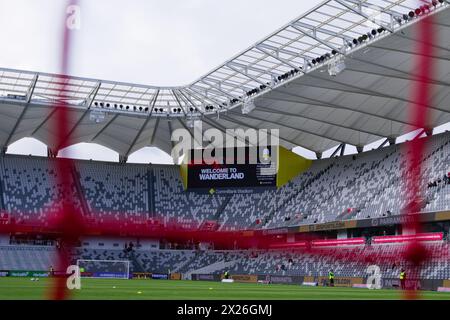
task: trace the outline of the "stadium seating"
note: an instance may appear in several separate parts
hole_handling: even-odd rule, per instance
[[[163,220],[167,223],[173,223],[188,228],[197,228],[201,226],[202,222],[215,219],[219,209],[225,200],[224,196],[214,194],[195,192],[191,191],[185,192],[181,181],[179,168],[175,166],[153,166],[154,175],[155,205],[155,215]]]
[[[78,204],[85,206],[84,213],[100,222],[105,219],[135,221],[144,221],[150,218],[187,228],[216,228],[220,230],[263,229],[319,223],[341,220],[370,218],[401,214],[411,203],[412,195],[402,191],[411,189],[406,185],[407,149],[402,144],[360,154],[315,161],[310,169],[280,188],[254,188],[219,190],[211,193],[206,190],[184,190],[179,167],[166,165],[141,165],[108,163],[89,161],[76,161],[72,173],[73,183],[70,197]],[[2,205],[18,223],[45,224],[47,215],[58,208],[58,200],[63,194],[57,182],[57,173],[54,167],[54,159],[6,155],[0,157],[0,173]],[[420,183],[423,194],[422,212],[444,211],[450,209],[450,189],[449,180],[444,178],[450,171],[450,132],[425,138],[428,146],[421,160],[423,164],[423,175]]]
[[[148,216],[150,207],[148,193],[148,171],[146,167],[141,165],[129,166],[106,163],[80,161],[76,165],[84,196],[88,205],[89,210],[94,217],[101,222],[105,216],[116,219],[127,219],[133,221],[145,220]]]
[[[17,223],[34,223],[46,225],[48,215],[58,211],[61,207],[60,199],[69,199],[76,202],[78,201],[78,196],[74,185],[71,186],[71,195],[67,196],[58,183],[58,177],[53,160],[42,158],[15,156],[9,156],[5,157],[0,157],[0,172],[5,208],[15,219]]]
[[[423,279],[450,279],[450,246],[446,241],[430,242],[425,245],[429,251],[432,258],[423,264],[419,275],[414,274],[412,266],[400,260],[406,244],[385,244],[342,247],[338,250],[331,248],[321,251],[307,252],[299,250],[279,250],[259,251],[255,250],[233,251],[153,250],[137,250],[128,254],[122,250],[106,250],[78,248],[74,257],[74,263],[77,259],[130,261],[130,272],[173,273],[177,272],[185,274],[189,274],[198,270],[207,270],[209,266],[216,266],[211,273],[216,274],[222,274],[226,270],[233,274],[284,275],[317,276],[326,276],[331,268],[337,277],[367,277],[367,269],[371,264],[380,266],[383,278],[397,278],[400,269],[405,268],[409,270],[410,278],[418,276]],[[0,246],[0,270],[27,270],[46,271],[53,262],[57,250],[52,247],[34,246],[23,246]],[[361,260],[354,257],[367,257]]]
[[[54,247],[46,246],[0,246],[0,270],[12,270],[47,271],[51,266],[55,264],[55,255],[56,251]]]

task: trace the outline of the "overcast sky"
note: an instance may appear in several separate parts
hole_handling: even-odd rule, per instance
[[[153,85],[186,85],[194,80],[318,4],[322,0],[225,0],[83,0],[78,2],[81,8],[81,29],[75,32],[70,71],[70,75]],[[66,0],[0,0],[0,30],[2,46],[0,53],[0,67],[55,73],[60,72],[61,41],[61,26],[65,18]],[[70,148],[74,157],[117,161],[118,155],[111,150],[94,145],[83,144]],[[129,162],[171,162],[171,157],[154,148],[147,148],[130,156]],[[31,139],[25,139],[11,146],[8,152],[46,155],[46,146]]]

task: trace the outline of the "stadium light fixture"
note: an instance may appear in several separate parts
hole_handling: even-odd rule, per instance
[[[341,73],[341,72],[345,70],[346,67],[345,60],[342,56],[339,56],[332,60],[328,66],[328,71],[329,75],[334,77]]]
[[[91,110],[90,115],[90,119],[91,121],[96,123],[97,124],[102,122],[105,120],[106,116],[105,112],[104,112],[100,110]]]
[[[196,116],[192,117],[191,117],[186,120],[186,124],[188,128],[195,128],[197,122],[202,120],[198,117],[194,117]]]
[[[248,114],[252,112],[256,107],[255,103],[254,105],[254,100],[249,100],[245,102],[242,108],[242,114]]]

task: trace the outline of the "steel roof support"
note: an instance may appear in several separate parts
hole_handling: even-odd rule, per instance
[[[379,145],[377,149],[380,149],[387,145],[389,142],[389,138],[387,138],[381,143],[383,144]]]
[[[89,112],[94,101],[101,86],[101,82],[100,82],[96,84],[96,85],[88,96],[86,100],[85,101],[87,108],[83,113],[76,123],[67,134],[62,141],[61,144],[56,147],[56,152],[58,152],[63,146],[62,144],[67,141],[76,129],[81,123]]]
[[[26,98],[26,103],[30,103],[32,99],[33,94],[36,87],[37,82],[39,78],[39,74],[36,74],[33,78],[32,82],[30,86],[27,91]]]
[[[274,46],[265,43],[261,43],[256,46],[257,49],[261,51],[261,49],[270,50],[268,51],[273,51],[277,52],[277,56],[279,53],[283,53],[291,56],[291,57],[295,58],[299,57],[300,58],[305,58],[302,56],[298,54],[300,53],[283,48],[278,48]]]
[[[94,101],[96,97],[101,86],[101,82],[98,82],[89,94],[85,100],[85,106],[89,107],[87,108],[89,109]]]
[[[426,130],[425,129],[421,129],[412,139],[413,140],[419,139],[423,134],[426,134]]]
[[[183,90],[179,90],[180,95],[181,93],[181,97],[186,103],[191,105],[192,108],[196,111],[200,112],[201,115],[203,115],[203,113],[200,109],[192,100]],[[200,101],[197,97],[193,97]]]
[[[339,53],[344,54],[341,49],[336,47],[325,41],[317,37],[316,33],[317,29],[315,28],[311,29],[312,33],[312,34],[309,33],[299,28],[297,24],[295,24],[295,23],[291,25],[293,28],[301,33],[306,36],[313,39],[323,45],[333,50],[335,50]]]
[[[299,32],[298,28],[305,28],[310,30],[313,31],[313,35],[317,31],[321,33],[326,34],[333,37],[340,38],[344,41],[351,41],[354,39],[350,37],[343,34],[338,33],[321,27],[316,27],[306,23],[299,21],[295,21],[291,26],[295,28]],[[301,33],[304,34],[303,30]]]
[[[300,69],[300,68],[289,61],[283,58],[279,57],[278,52],[277,50],[277,55],[275,55],[266,50],[262,47],[260,46],[255,47],[260,51],[269,56],[279,61],[295,70],[300,70],[298,71],[304,72],[304,71]]]
[[[183,108],[183,104],[182,106],[180,99],[177,94],[175,89],[174,91],[173,89],[172,93],[176,100],[184,115],[186,116],[186,111],[184,106]]]
[[[363,2],[361,1],[338,0],[333,0],[335,1],[346,8],[361,16],[371,22],[384,28],[390,32],[393,33],[394,31],[392,27],[393,26],[387,26],[383,24],[380,23],[362,11]],[[357,8],[353,7],[346,2],[349,2],[357,5]],[[383,12],[387,14],[388,14],[393,18],[391,14],[385,11]]]
[[[237,83],[234,81],[227,81],[222,79],[218,79],[218,78],[212,75],[211,75],[207,78],[205,78],[199,81],[195,86],[197,86],[201,83],[209,86],[211,87],[207,89],[214,89],[220,92],[225,95],[229,95],[231,94],[223,90],[223,86],[225,86],[233,88],[244,86],[244,84],[242,83]],[[231,75],[227,75],[228,78]]]
[[[91,142],[92,142],[98,138],[114,121],[118,118],[120,114],[115,114],[111,119],[111,120],[106,123],[95,135],[91,140]]]
[[[340,154],[341,157],[345,155],[346,144],[344,143],[342,146]]]
[[[146,118],[143,124],[140,128],[138,132],[134,138],[132,142],[127,150],[124,155],[126,157],[128,157],[130,153],[141,136],[143,132],[147,126],[148,122],[150,121],[152,117],[151,118],[150,113]],[[154,101],[153,106],[156,101],[156,99],[154,99]]]
[[[330,157],[331,158],[335,157],[337,153],[341,150],[342,150],[342,149],[345,144],[343,143],[341,143],[335,150]]]
[[[155,93],[154,98],[152,100],[149,104],[150,110],[149,117],[152,116],[154,109],[155,106],[158,98],[159,96],[160,90],[158,89]]]
[[[341,0],[352,4],[359,6],[357,7],[362,11],[363,7],[374,10],[375,9],[382,13],[389,15],[391,19],[391,27],[392,25],[392,21],[396,18],[401,18],[402,16],[405,12],[400,13],[402,12],[395,11],[391,9],[387,9],[386,7],[382,7],[378,5],[365,1],[355,0]],[[397,4],[398,3],[392,2],[391,1],[391,5]],[[370,20],[373,23],[379,25],[379,24],[374,22]]]
[[[195,135],[180,118],[177,118],[177,119],[183,128],[187,131],[188,131],[192,139],[196,141],[199,146],[203,146],[203,141],[198,141],[195,136]]]
[[[150,144],[152,147],[154,144],[155,139],[156,137],[156,133],[159,126],[159,123],[161,118],[158,117],[156,120],[156,123],[153,129],[151,137]]]
[[[33,78],[29,87],[27,91],[26,99],[26,103],[23,107],[22,111],[14,125],[5,142],[3,148],[6,147],[6,148],[9,146],[10,142],[16,131],[22,120],[28,109],[30,105],[30,104],[36,84],[39,78],[39,74],[36,74]]]
[[[388,136],[388,141],[390,145],[395,145],[396,143],[397,138],[394,136],[390,136],[389,138]]]
[[[189,91],[193,91],[194,92],[200,96],[204,97],[205,98],[211,102],[209,103],[220,105],[224,104],[221,102],[212,97],[208,96],[208,94],[206,93],[204,94],[194,87],[189,87]],[[204,89],[203,87],[202,89]]]
[[[119,162],[120,164],[124,164],[128,161],[128,157],[123,155],[120,155],[119,153]]]
[[[34,136],[47,122],[57,111],[57,110],[55,107],[40,124],[35,128],[31,134],[31,136]]]
[[[170,137],[171,149],[172,153],[175,147],[175,144],[173,140],[172,142],[172,134],[173,132],[171,120],[170,119],[167,121],[169,132]],[[178,159],[179,161],[178,155],[176,155],[176,158],[173,154],[172,156],[174,164],[178,164]]]
[[[228,98],[233,99],[237,99],[241,101],[242,101],[242,99],[238,97],[236,97],[229,93],[223,90],[220,86],[221,85],[217,86],[217,85],[210,82],[212,80],[209,80],[203,79],[202,82],[207,85],[208,85],[219,92],[227,96]]]
[[[246,70],[250,70],[261,73],[262,74],[266,74],[272,77],[277,75],[275,73],[268,71],[270,70],[265,70],[255,67],[251,65],[247,65],[233,61],[227,64],[227,66],[231,65],[237,68],[246,69]]]
[[[268,84],[248,74],[248,71],[243,72],[234,67],[230,64],[228,64],[227,67],[236,72],[241,74],[250,79],[262,85],[264,85],[270,87],[271,87],[270,83]]]

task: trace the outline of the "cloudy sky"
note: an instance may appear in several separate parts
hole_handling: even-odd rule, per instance
[[[194,80],[269,34],[275,30],[318,4],[321,0],[300,1],[296,0],[225,0],[80,0],[79,0],[81,28],[75,32],[70,70],[70,75],[153,85],[184,85]],[[66,16],[67,0],[0,0],[0,24],[2,47],[0,51],[0,67],[56,73],[60,72],[61,38],[61,26]],[[95,145],[82,144],[71,148],[72,155],[79,158],[90,158],[102,160],[118,160],[118,154]],[[147,148],[130,156],[130,162],[172,162],[169,156],[154,148]],[[8,152],[45,155],[45,146],[28,138],[11,146]]]

